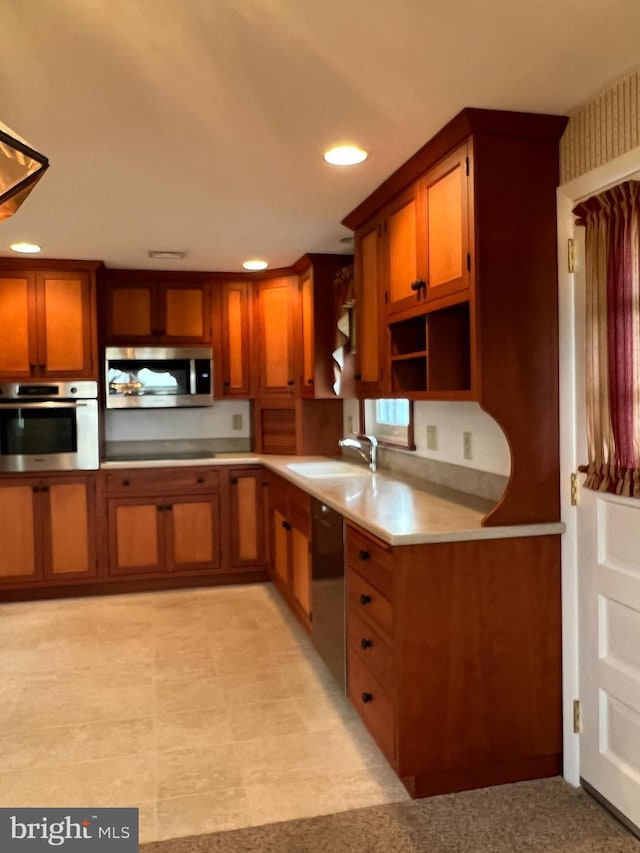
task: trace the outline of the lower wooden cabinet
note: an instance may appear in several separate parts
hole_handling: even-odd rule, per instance
[[[243,466],[228,468],[229,486],[229,517],[230,533],[229,564],[234,569],[265,567],[267,562],[266,514],[266,496],[268,480],[265,470],[260,466]]]
[[[110,498],[108,502],[109,536],[109,573],[115,575],[168,571],[217,570],[221,566],[220,521],[220,499],[218,495],[187,496],[181,495],[165,495],[160,497],[136,498]]]
[[[0,555],[0,587],[43,582],[91,578],[97,575],[95,511],[95,475],[59,475],[42,477],[15,475],[0,478],[0,517],[2,524]]]
[[[347,658],[349,699],[413,797],[425,796],[555,775],[561,772],[562,717],[561,690],[560,536],[549,536],[478,540],[391,547],[349,523],[347,527]]]
[[[306,629],[310,630],[312,614],[311,587],[311,499],[309,494],[272,473],[269,480],[269,522],[271,541],[271,575],[273,581],[297,618]]]

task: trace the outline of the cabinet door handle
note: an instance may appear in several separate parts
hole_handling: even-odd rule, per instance
[[[40,491],[44,493],[48,493],[49,491],[49,486],[45,486],[47,485],[41,487]]]
[[[122,485],[125,487],[131,486],[130,485],[130,481],[127,479],[126,479],[122,481]]]
[[[29,367],[30,373],[33,373],[36,369],[36,364],[34,363],[29,363]]]
[[[363,692],[361,696],[362,702],[366,704],[372,701],[373,700],[373,696],[371,693],[367,692]]]
[[[41,371],[45,371],[46,367],[46,363],[40,363],[39,365],[38,363],[38,367]]]
[[[237,485],[238,481],[238,478],[234,477],[230,480],[231,485]]]
[[[354,375],[354,379],[357,381],[361,381],[362,377],[362,374],[360,373],[355,373]]]
[[[410,287],[414,292],[418,292],[423,289],[426,289],[426,283],[423,279],[419,279],[411,283]]]
[[[230,381],[226,380],[223,382],[223,386],[229,388],[231,384]]]
[[[372,647],[372,643],[371,639],[363,638],[360,644],[362,649],[365,650]]]
[[[360,595],[360,602],[363,606],[369,604],[372,600],[370,595],[364,593]]]
[[[199,484],[203,484],[205,481],[204,477],[200,476],[198,476],[196,482]]]
[[[41,487],[39,486],[35,486],[33,487],[32,488],[32,492],[37,494],[41,492]]]
[[[284,520],[281,523],[283,528],[286,530],[290,530],[291,529],[291,525],[288,521]]]
[[[360,550],[359,553],[358,557],[359,555],[360,560],[365,561],[370,559],[370,553],[366,550]]]
[[[290,379],[287,383],[288,386],[293,386],[294,384],[294,380]]]

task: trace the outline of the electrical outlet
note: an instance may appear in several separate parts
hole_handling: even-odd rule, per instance
[[[472,432],[463,432],[463,458],[466,460],[472,460]]]
[[[346,432],[350,434],[353,433],[353,416],[351,415],[347,415],[346,420]]]
[[[437,427],[434,425],[428,425],[426,429],[427,438],[426,439],[426,445],[428,450],[436,451],[438,447]]]
[[[243,418],[242,414],[232,414],[232,430],[243,430]]]

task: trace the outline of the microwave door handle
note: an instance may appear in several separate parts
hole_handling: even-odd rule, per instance
[[[189,373],[190,389],[190,394],[193,395],[196,393],[196,387],[197,383],[196,378],[196,363],[195,359],[190,359],[190,369]]]

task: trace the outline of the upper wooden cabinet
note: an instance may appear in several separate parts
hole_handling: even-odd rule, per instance
[[[51,270],[40,268],[30,269],[23,266],[15,267],[6,262],[7,266],[0,269],[0,379],[48,378],[94,378],[97,374],[97,358],[94,269],[81,269],[70,265],[69,269]]]
[[[354,245],[355,250],[354,271],[355,313],[355,377],[358,394],[363,398],[384,396],[388,389],[389,373],[388,358],[389,348],[386,342],[388,332],[384,322],[384,289],[382,285],[384,219],[377,217],[356,231]]]
[[[252,281],[222,282],[217,288],[214,301],[214,314],[218,313],[220,321],[220,348],[222,387],[222,393],[224,397],[252,398],[256,394],[255,374],[252,370],[253,312],[254,289]]]
[[[166,280],[167,273],[150,274],[146,271],[110,271],[104,275],[103,290],[103,308],[105,328],[105,343],[110,344],[206,344],[211,342],[211,306],[210,283],[202,280],[190,280],[191,276],[171,274],[172,280]]]
[[[299,297],[297,276],[286,276],[258,282],[258,390],[260,395],[295,395],[300,389],[299,352]]]
[[[335,398],[334,383],[336,379],[332,354],[338,345],[338,314],[340,309],[335,284],[337,274],[352,263],[352,255],[310,254],[300,259],[294,267],[300,270],[299,278],[301,330],[301,394],[303,398]]]
[[[390,371],[386,389],[391,395],[422,399],[475,400],[502,427],[511,448],[512,472],[506,494],[484,523],[511,524],[526,520],[557,520],[559,513],[558,482],[558,356],[556,193],[559,176],[558,142],[567,122],[567,117],[472,109],[465,109],[343,220],[355,232],[356,249],[357,347],[367,358],[368,378]],[[383,305],[385,335],[375,321],[361,320]],[[362,366],[360,395],[365,387]]]

